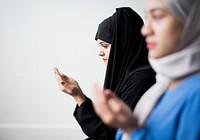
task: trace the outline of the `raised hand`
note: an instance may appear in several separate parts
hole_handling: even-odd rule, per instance
[[[85,97],[81,89],[78,84],[78,82],[74,79],[65,75],[66,74],[61,74],[58,69],[59,68],[54,68],[54,73],[59,86],[61,90],[62,91],[68,94],[69,95],[71,95],[77,102],[79,106],[82,102],[86,101],[85,100]]]
[[[115,96],[113,92],[110,90],[102,90],[100,87],[96,86],[93,89],[94,101],[93,105],[96,113],[102,120],[105,124],[109,125],[116,128],[122,128],[126,133],[130,133],[133,129],[137,127],[137,122],[136,118],[134,118],[131,110],[122,100]]]

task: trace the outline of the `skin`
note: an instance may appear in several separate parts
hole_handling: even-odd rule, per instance
[[[111,46],[111,44],[99,39],[97,39],[97,44],[99,45],[100,49],[99,56],[101,56],[103,60],[107,65],[109,57]]]
[[[183,25],[170,13],[164,4],[162,0],[146,0],[145,10],[147,17],[147,24],[143,26],[141,30],[142,34],[146,37],[147,47],[149,50],[149,55],[155,58],[160,58],[168,55],[173,53],[178,43],[183,29]],[[137,120],[132,114],[129,107],[118,98],[114,96],[112,91],[108,90],[102,90],[99,86],[94,86],[93,92],[95,104],[94,105],[95,111],[99,116],[105,124],[110,125],[117,128],[122,128],[123,131],[128,134],[138,127]],[[174,87],[181,81],[179,80],[172,82],[172,86]]]
[[[180,36],[182,32],[183,28],[183,25],[177,20],[175,18],[168,10],[162,1],[163,0],[148,0],[146,1],[145,12],[147,17],[147,21],[145,26],[143,26],[141,31],[142,35],[147,37],[146,38],[147,48],[149,49],[149,53],[152,57],[156,58],[160,58],[166,56],[170,54],[174,51],[176,47],[179,42]]]
[[[66,93],[74,98],[74,99],[77,103],[79,107],[85,100],[85,97],[79,85],[78,86],[78,82],[72,78],[65,75],[66,74],[61,74],[58,69],[59,68],[54,68],[54,74],[60,88],[62,92]]]
[[[146,38],[147,48],[149,49],[149,53],[152,57],[157,58],[163,57],[168,55],[174,52],[177,45],[178,45],[183,28],[183,26],[181,22],[180,22],[171,14],[170,13],[167,8],[162,1],[163,0],[147,0],[146,3],[145,10],[147,18],[148,19],[145,26],[142,27],[141,31],[142,35],[147,37]],[[177,84],[179,84],[182,79],[178,79],[170,83],[169,89],[170,87],[170,89],[174,88]]]
[[[131,108],[119,98],[110,90],[102,90],[100,86],[96,85],[93,88],[93,92],[94,100],[93,104],[96,114],[101,118],[104,123],[110,126],[117,128],[122,128],[125,132],[130,133],[134,128],[138,127],[137,120],[137,119],[133,117]]]
[[[78,105],[79,106],[84,102],[86,101],[85,96],[80,87],[77,81],[71,77],[64,75],[66,74],[61,74],[58,69],[58,68],[55,67],[54,70],[54,74],[59,86],[60,90],[65,93],[73,97],[76,102]],[[107,64],[109,57],[110,50],[111,46],[111,44],[103,41],[99,39],[98,38],[97,43],[100,47],[99,57],[100,56],[101,56],[104,62]]]

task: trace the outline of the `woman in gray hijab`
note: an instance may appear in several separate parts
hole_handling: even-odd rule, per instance
[[[200,0],[146,0],[145,11],[148,19],[145,26],[141,29],[142,34],[146,37],[147,47],[149,50],[149,61],[156,73],[156,82],[142,97],[137,104],[135,109],[132,115],[129,107],[118,98],[109,90],[102,91],[98,86],[94,88],[94,92],[95,104],[93,104],[96,112],[105,123],[114,127],[119,128],[116,135],[116,140],[122,139],[151,140],[170,140],[174,139],[179,140],[200,140],[200,79],[200,17],[199,19],[200,11]],[[110,106],[111,102],[113,106]]]

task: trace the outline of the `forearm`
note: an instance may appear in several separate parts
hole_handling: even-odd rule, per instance
[[[73,96],[72,96],[78,105],[79,107],[83,102],[87,101],[86,100],[85,96],[80,87],[79,86],[79,90],[78,88],[77,94],[76,94]]]
[[[83,102],[87,101],[85,99],[85,96],[83,95],[78,95],[80,96],[73,97],[76,102],[78,105],[79,107]]]

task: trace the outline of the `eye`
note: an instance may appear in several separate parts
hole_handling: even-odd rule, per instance
[[[156,11],[152,13],[152,18],[155,20],[161,20],[165,15],[165,13],[164,12],[160,10],[156,10]]]
[[[103,45],[104,48],[108,48],[110,46],[108,45]]]
[[[155,15],[152,16],[154,20],[159,20],[163,18],[163,15],[157,15],[159,14]]]
[[[106,43],[105,43],[101,43],[100,45],[105,48],[107,48],[111,45]]]

